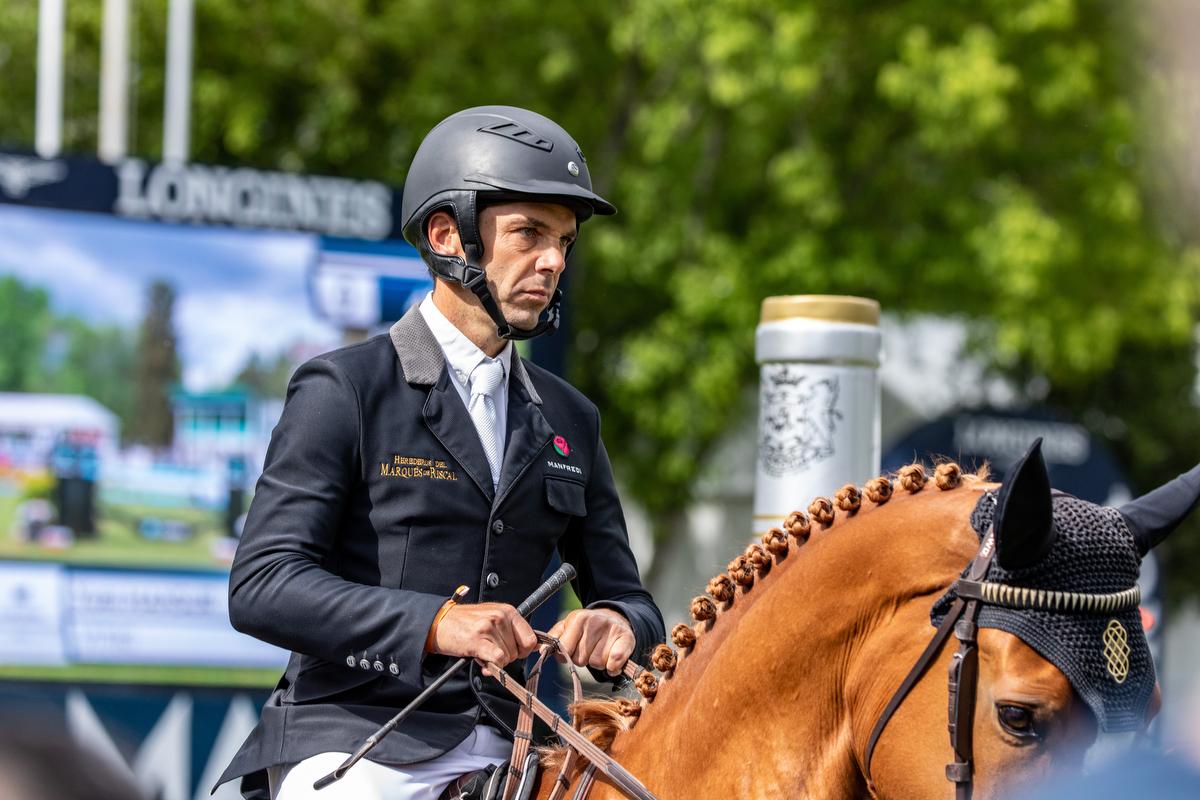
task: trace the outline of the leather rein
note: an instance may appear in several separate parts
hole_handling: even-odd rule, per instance
[[[564,800],[571,784],[570,775],[581,759],[588,762],[571,800],[586,800],[599,770],[624,796],[636,800],[658,800],[655,796],[630,773],[535,696],[543,664],[551,656],[570,667],[575,703],[583,699],[582,685],[577,669],[566,655],[557,639],[542,632],[536,632],[540,644],[538,657],[523,687],[494,663],[487,664],[499,682],[517,701],[520,707],[514,737],[514,745],[501,799],[512,800],[527,797],[535,778],[538,754],[531,750],[533,721],[536,716],[567,744],[567,754],[557,775],[549,800]],[[635,679],[644,669],[631,660],[624,665],[622,673],[628,679]]]

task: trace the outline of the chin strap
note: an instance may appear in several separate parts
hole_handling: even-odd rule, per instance
[[[499,337],[506,340],[528,340],[557,330],[561,316],[562,291],[556,289],[548,305],[533,328],[527,330],[514,327],[505,318],[488,287],[484,270],[478,265],[483,255],[482,241],[477,226],[476,192],[463,192],[449,206],[459,226],[459,234],[466,258],[435,253],[429,245],[426,231],[422,230],[420,252],[435,274],[468,288],[479,300],[485,311],[496,325]]]
[[[547,308],[541,313],[537,326],[527,330],[514,327],[504,317],[495,299],[487,287],[486,276],[482,269],[464,265],[468,273],[473,273],[469,280],[461,282],[464,286],[473,292],[497,327],[498,336],[506,340],[529,340],[546,333],[556,331],[560,323],[562,294],[561,290],[556,289]]]

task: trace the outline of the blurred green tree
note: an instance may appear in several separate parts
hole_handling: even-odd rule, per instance
[[[52,323],[48,296],[44,290],[27,285],[12,275],[0,276],[0,329],[5,333],[0,338],[0,391],[38,391],[35,378],[39,371],[39,363],[42,356],[42,343]]]
[[[121,423],[122,437],[127,438],[134,429],[136,414],[133,383],[129,378],[136,374],[136,338],[133,331],[114,325],[94,326],[78,318],[66,317],[55,321],[52,334],[45,339],[42,374],[38,381],[39,391],[91,396],[117,415]]]
[[[129,434],[130,440],[156,447],[169,447],[173,440],[174,420],[169,393],[178,385],[181,371],[173,325],[174,290],[168,282],[157,280],[148,285],[146,308],[138,335],[134,373],[135,377],[134,418]]]
[[[0,340],[0,391],[39,392],[87,395],[95,399],[120,417],[123,431],[127,431],[134,415],[130,377],[134,372],[134,346],[132,333],[117,326],[93,326],[76,317],[58,317],[52,313],[46,291],[23,282],[14,275],[0,276],[0,328],[5,334]]]
[[[251,355],[232,382],[230,388],[241,387],[251,390],[258,397],[285,398],[289,381],[297,365],[287,352],[281,352],[272,359],[260,356],[255,353]]]
[[[1067,409],[1116,442],[1142,488],[1156,484],[1196,457],[1188,432],[1200,429],[1192,387],[1199,259],[1169,215],[1154,213],[1157,177],[1151,166],[1159,119],[1147,108],[1145,90],[1162,82],[1139,6],[1062,0],[856,2],[844,0],[630,0],[601,4],[314,0],[299,4],[212,0],[198,5],[192,141],[195,159],[401,181],[416,144],[433,123],[452,110],[479,103],[514,103],[550,113],[581,139],[601,191],[621,207],[621,216],[586,226],[573,272],[575,295],[589,298],[570,310],[573,376],[603,410],[609,448],[630,492],[648,509],[660,536],[675,531],[698,470],[735,417],[752,412],[740,399],[755,379],[753,331],[761,298],[780,293],[846,293],[873,296],[892,312],[954,315],[972,327],[976,352],[1006,375],[1043,378]],[[27,141],[30,136],[33,0],[0,7],[0,40],[11,43],[0,59],[0,104],[30,111],[0,118],[0,139]],[[137,5],[136,152],[154,157],[160,143],[165,2]],[[93,88],[77,83],[93,64],[99,0],[72,2],[68,142],[88,151]],[[1175,400],[1152,415],[1135,408],[1144,397]]]

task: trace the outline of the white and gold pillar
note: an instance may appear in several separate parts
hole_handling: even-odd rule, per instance
[[[780,524],[791,511],[805,508],[816,496],[832,496],[844,483],[860,484],[880,473],[880,392],[879,367],[881,358],[880,307],[875,300],[846,296],[798,295],[765,298],[756,335],[756,359],[760,366],[760,410],[753,529],[756,536]]]

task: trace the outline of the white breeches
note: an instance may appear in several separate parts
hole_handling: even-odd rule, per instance
[[[348,757],[347,753],[326,752],[315,755],[295,764],[280,765],[269,769],[271,796],[273,800],[436,800],[449,783],[460,776],[507,760],[511,753],[512,743],[488,726],[479,725],[458,745],[437,758],[400,767],[390,767],[363,759],[350,769],[342,779],[318,792],[312,788],[313,782],[332,771]]]

